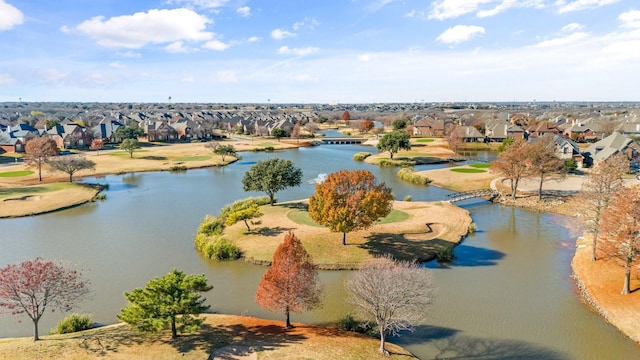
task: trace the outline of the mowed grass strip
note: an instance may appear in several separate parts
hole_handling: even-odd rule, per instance
[[[20,170],[22,171],[18,171],[4,172],[0,173],[0,177],[18,177],[27,176],[35,173],[33,172],[35,171],[27,170]]]
[[[489,163],[478,163],[476,164],[470,164],[469,166],[473,168],[482,169],[490,168],[491,166],[491,164]]]
[[[129,152],[125,151],[117,151],[109,153],[109,155],[119,157],[126,156],[130,156]],[[135,158],[135,154],[139,153],[148,152],[151,150],[147,150],[137,149],[135,150],[134,151],[134,156]]]
[[[419,143],[428,143],[433,142],[436,140],[432,138],[424,138],[422,139],[417,139],[416,142]]]
[[[76,187],[77,185],[73,183],[51,183],[41,185],[24,187],[6,188],[0,188],[0,198],[17,197],[30,195],[34,195],[57,191],[66,189]]]
[[[304,210],[296,209],[287,213],[287,217],[291,220],[298,224],[317,227],[325,227],[318,224],[312,220],[309,216],[308,211]],[[377,221],[376,224],[388,224],[403,221],[409,219],[409,214],[405,212],[398,210],[393,209],[388,216]]]
[[[487,172],[486,170],[473,168],[453,168],[455,169],[450,169],[450,171],[460,173],[483,173]]]

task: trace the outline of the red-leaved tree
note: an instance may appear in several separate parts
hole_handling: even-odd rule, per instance
[[[601,246],[602,250],[608,257],[613,259],[616,263],[624,269],[624,280],[622,290],[622,294],[627,294],[631,293],[630,284],[631,272],[640,262],[640,212],[637,211],[640,206],[640,187],[636,186],[619,190],[600,218],[600,232],[604,241]]]
[[[309,200],[309,217],[317,223],[329,228],[331,232],[343,232],[342,244],[346,246],[346,233],[353,231],[367,229],[377,220],[385,217],[391,212],[394,199],[390,189],[383,183],[377,184],[374,175],[367,170],[357,170],[351,171],[344,170],[330,174],[324,182],[316,184],[315,193]]]
[[[18,265],[12,264],[0,269],[0,307],[10,311],[12,315],[28,314],[34,325],[34,340],[39,340],[38,323],[47,308],[54,310],[68,311],[85,296],[89,293],[89,282],[83,278],[80,272],[41,258],[25,261]]]
[[[255,297],[259,305],[273,312],[284,313],[286,317],[285,328],[291,327],[290,318],[290,312],[296,312],[313,309],[320,305],[320,290],[317,284],[318,279],[317,272],[310,256],[304,248],[301,241],[290,231],[285,237],[283,243],[279,245],[274,254],[272,265],[264,274],[259,284]]]

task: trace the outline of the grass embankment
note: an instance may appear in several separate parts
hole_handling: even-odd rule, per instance
[[[3,201],[0,210],[0,217],[15,217],[39,214],[66,208],[90,201],[96,194],[95,190],[73,185],[64,185],[68,180],[68,174],[61,172],[51,172],[46,164],[42,168],[43,183],[39,182],[37,172],[27,168],[23,162],[17,163],[6,160],[11,164],[4,166],[0,176],[0,200],[3,193],[11,196],[13,200]],[[221,155],[216,155],[204,147],[204,143],[169,144],[157,143],[141,143],[142,148],[135,151],[132,159],[126,151],[114,150],[89,151],[85,153],[88,158],[96,163],[95,170],[85,170],[74,174],[74,179],[81,177],[149,171],[170,171],[176,169],[190,169],[226,165],[238,159],[232,156],[226,156],[223,162]],[[242,141],[224,141],[234,146],[237,151],[261,151],[267,148],[282,149],[298,147],[295,144],[262,141],[240,140]],[[3,159],[14,159],[10,154],[4,154]],[[50,185],[54,183],[61,183],[58,188]]]
[[[484,189],[489,189],[492,180],[498,176],[495,173],[485,170],[490,164],[473,164],[449,168],[421,171],[416,173],[429,179],[433,185],[451,190],[460,192]]]
[[[148,334],[140,333],[123,324],[112,325],[77,333],[61,335],[42,336],[42,340],[35,342],[30,338],[0,339],[0,356],[4,359],[50,359],[75,360],[100,358],[105,359],[151,359],[155,360],[184,359],[327,359],[388,359],[377,352],[380,340],[359,334],[331,328],[300,324],[295,324],[293,329],[284,329],[282,322],[237,316],[206,314],[204,325],[197,333],[183,335],[172,341],[168,331],[158,334]],[[398,346],[387,343],[386,348],[393,353],[392,359],[416,359],[411,354]]]
[[[63,208],[67,208],[81,204],[91,200],[99,193],[98,189],[81,184],[71,183],[52,183],[48,184],[20,187],[0,188],[0,218],[27,216],[50,212]]]
[[[454,153],[448,149],[446,141],[442,139],[437,139],[429,138],[427,139],[416,139],[412,140],[412,144],[411,150],[402,150],[395,154],[393,160],[391,160],[388,151],[378,153],[368,157],[364,161],[371,164],[385,166],[408,166],[426,164],[432,164],[446,162],[453,157]],[[428,140],[426,141],[419,141],[421,140]]]
[[[390,253],[395,259],[425,261],[433,259],[438,249],[455,245],[467,234],[471,219],[468,211],[447,203],[409,202],[396,201],[392,212],[389,217],[365,230],[347,233],[347,246],[342,246],[342,233],[332,233],[327,229],[312,222],[306,211],[306,202],[292,202],[260,207],[264,215],[260,219],[262,223],[247,234],[245,224],[239,223],[225,229],[224,237],[232,241],[242,252],[245,260],[263,264],[269,264],[277,247],[282,241],[286,232],[291,230],[299,237],[316,264],[322,269],[355,269],[365,260]],[[428,232],[427,223],[431,224],[432,232]]]

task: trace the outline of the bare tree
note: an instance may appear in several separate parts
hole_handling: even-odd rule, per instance
[[[497,160],[491,163],[491,169],[502,174],[505,178],[510,180],[511,184],[511,196],[515,199],[519,182],[527,174],[528,168],[523,159],[526,148],[526,142],[522,139],[518,139],[508,146],[507,149],[499,154]]]
[[[530,174],[540,178],[538,193],[540,199],[542,199],[542,188],[546,177],[553,174],[565,175],[566,174],[563,170],[564,166],[564,161],[557,156],[555,152],[556,146],[556,142],[552,136],[542,136],[535,142],[527,145],[525,154],[526,158],[526,163],[529,169]]]
[[[455,156],[458,156],[458,150],[464,140],[462,130],[459,126],[453,125],[449,127],[448,131],[446,138],[449,149],[453,151]]]
[[[73,182],[72,178],[75,173],[82,170],[95,169],[95,162],[86,158],[83,154],[78,154],[80,155],[64,156],[57,157],[49,161],[49,165],[53,170],[67,173],[69,176],[69,182]]]
[[[34,324],[34,340],[39,340],[38,323],[47,308],[54,310],[68,311],[78,302],[89,293],[89,281],[83,279],[80,272],[68,268],[63,265],[39,258],[33,260],[25,261],[18,265],[8,265],[0,270],[0,308],[5,308],[15,315],[20,314],[27,314]]]
[[[614,195],[623,185],[623,176],[629,168],[629,162],[627,158],[624,154],[619,153],[611,157],[605,161],[597,164],[586,177],[579,195],[579,203],[582,207],[582,214],[585,220],[585,225],[588,232],[592,233],[592,261],[597,260],[597,245],[600,232],[599,223],[604,211],[610,203]]]
[[[424,315],[426,306],[431,303],[433,288],[431,272],[411,262],[395,262],[388,256],[366,262],[362,267],[346,280],[345,286],[351,294],[350,302],[358,307],[367,318],[373,318],[377,325],[380,336],[380,352],[386,354],[385,345],[386,335],[398,335],[401,330],[413,330],[416,324],[421,321]]]
[[[42,181],[41,171],[43,164],[48,163],[50,157],[57,155],[59,150],[56,143],[53,139],[46,137],[38,137],[27,142],[25,149],[25,158],[28,166],[34,166],[38,168],[38,175],[39,181]]]

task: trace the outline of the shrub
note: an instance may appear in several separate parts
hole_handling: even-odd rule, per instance
[[[106,200],[107,195],[103,193],[101,193],[96,195],[95,200]]]
[[[183,165],[175,165],[171,167],[170,167],[169,171],[172,172],[182,172],[187,170],[187,167]]]
[[[436,251],[436,257],[438,262],[450,262],[455,259],[454,251],[454,247],[452,246],[448,246],[446,247],[442,247]]]
[[[235,260],[241,257],[241,251],[232,243],[228,240],[222,237],[215,237],[213,241],[209,245],[207,249],[206,254],[210,259],[219,260]]]
[[[276,149],[272,146],[268,146],[264,148],[264,151],[267,152],[272,152]]]
[[[427,185],[430,183],[430,179],[426,177],[416,174],[414,170],[409,168],[403,168],[398,171],[397,177],[404,181],[406,181],[416,185]]]
[[[468,230],[470,232],[468,233],[474,234],[476,231],[477,227],[476,223],[472,222],[469,226]]]
[[[412,201],[412,196],[410,195],[408,195],[404,197],[404,201],[408,202],[411,201]]]
[[[223,233],[224,227],[224,220],[219,217],[214,217],[207,215],[202,221],[198,229],[198,234],[213,235],[219,235]]]
[[[359,152],[354,155],[353,158],[356,161],[364,161],[367,157],[371,156],[371,153],[369,152]]]
[[[93,322],[91,316],[88,314],[72,314],[61,320],[57,325],[57,333],[61,334],[65,334],[70,333],[87,330],[93,327]]]
[[[355,332],[372,335],[375,333],[375,328],[368,322],[360,321],[356,319],[352,314],[348,314],[340,319],[338,323],[338,327],[342,330],[346,331]]]

